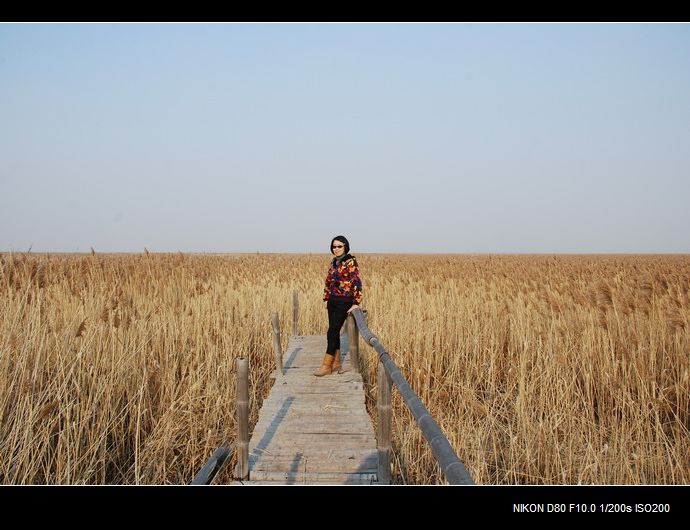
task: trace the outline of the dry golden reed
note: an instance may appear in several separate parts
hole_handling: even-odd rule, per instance
[[[445,432],[478,484],[686,484],[690,482],[690,256],[358,255],[364,279],[364,307],[370,311],[369,324]],[[250,357],[251,424],[271,386],[272,352],[270,313],[277,310],[284,330],[290,330],[292,289],[300,292],[299,333],[324,335],[327,324],[321,297],[328,255],[190,255],[180,254],[102,255],[93,250],[85,255],[3,254],[0,258],[0,484],[188,483],[212,452],[236,432],[234,416],[234,357]],[[394,391],[394,482],[415,484],[443,482],[430,450]],[[375,419],[375,358],[369,346],[362,345],[369,410]]]

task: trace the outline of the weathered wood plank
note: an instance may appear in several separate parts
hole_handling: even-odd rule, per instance
[[[352,482],[352,483],[375,482],[377,479],[376,473],[344,473],[330,472],[326,473],[298,472],[272,472],[271,471],[257,471],[252,473],[254,480],[284,480],[293,481],[296,483],[311,483],[315,481],[325,482],[331,480],[346,484]]]
[[[331,460],[338,459],[356,459],[377,456],[377,452],[370,449],[365,449],[354,447],[347,449],[323,447],[318,447],[297,451],[286,446],[279,450],[275,449],[271,452],[256,451],[256,453],[250,452],[248,457],[256,461],[261,457],[280,458],[293,458],[297,457],[310,458],[322,458]]]
[[[343,419],[350,417],[358,417],[367,418],[368,416],[365,411],[359,410],[356,408],[360,403],[336,404],[304,404],[298,408],[296,407],[289,410],[283,414],[280,414],[280,419],[287,417],[295,418],[300,417],[307,418],[312,417],[316,418],[333,415]],[[269,406],[264,410],[271,414],[261,414],[259,421],[265,420],[268,421],[278,421],[277,415],[282,409],[282,407],[274,406]]]
[[[324,427],[346,427],[350,429],[355,428],[361,429],[362,433],[370,432],[371,426],[366,419],[353,417],[352,419],[344,420],[334,415],[330,417],[327,415],[322,415],[317,421],[310,415],[308,416],[286,416],[282,422],[277,424],[268,421],[259,423],[255,426],[254,433],[270,431],[276,431],[287,428],[293,431],[296,427],[307,430]]]
[[[277,428],[292,423],[297,423],[305,425],[303,426],[317,425],[323,422],[344,424],[353,423],[360,424],[368,428],[372,427],[369,418],[358,413],[348,414],[342,411],[323,409],[313,409],[315,410],[296,411],[283,415],[274,419],[270,418],[260,419],[255,426],[254,431],[255,432],[262,428]]]
[[[260,460],[252,464],[252,475],[262,471],[273,473],[281,472],[294,473],[376,473],[378,465],[378,456],[373,457],[375,458],[363,460],[347,460],[327,461],[312,459],[276,460]]]
[[[352,422],[361,422],[368,425],[366,422],[371,420],[359,412],[348,413],[345,409],[332,409],[316,408],[308,409],[304,409],[292,411],[278,416],[274,414],[269,417],[262,418],[260,417],[253,430],[255,433],[258,429],[270,426],[276,428],[288,422],[300,421],[306,424],[313,423],[318,423],[322,420],[339,421],[343,423]]]
[[[376,447],[376,440],[373,433],[361,434],[363,433],[347,434],[330,434],[326,433],[320,434],[308,434],[296,433],[290,436],[287,442],[295,451],[302,447],[309,447],[309,444],[318,445],[345,445],[350,444],[362,447]],[[267,445],[259,443],[259,438],[254,437],[250,443],[249,450],[269,450]],[[271,439],[271,446],[276,445],[280,446]]]
[[[318,445],[308,449],[299,449],[307,455],[331,454],[335,456],[341,455],[344,458],[349,458],[350,455],[354,455],[370,451],[369,449],[364,450],[360,445],[354,443],[341,446]],[[257,448],[249,451],[249,458],[256,457],[263,455],[275,456],[282,455],[295,455],[294,443],[280,443],[271,446],[271,449]],[[370,445],[373,442],[369,441]],[[375,446],[375,439],[373,443]]]
[[[309,482],[302,480],[296,481],[294,478],[290,480],[286,479],[282,479],[245,481],[234,481],[231,485],[291,485],[295,486],[316,485],[379,485],[378,481],[372,481],[371,476],[359,477],[353,474],[343,474],[340,479],[333,478],[327,479],[312,478]]]
[[[249,459],[254,462],[264,459],[265,462],[272,459],[283,460],[293,460],[302,458],[307,459],[316,459],[333,461],[340,460],[355,460],[363,458],[368,455],[372,454],[363,452],[360,448],[354,447],[350,447],[350,452],[332,453],[325,448],[320,449],[318,452],[311,452],[304,455],[290,453],[289,447],[281,447],[273,449],[278,453],[250,453]],[[372,457],[379,457],[375,453]]]
[[[304,455],[330,455],[336,458],[350,458],[350,456],[355,456],[365,454],[372,454],[369,449],[363,449],[359,446],[352,444],[342,447],[336,448],[332,446],[316,446],[308,450],[302,450]],[[296,453],[293,447],[285,443],[270,447],[272,449],[257,448],[249,452],[249,458],[257,458],[263,455],[273,456],[290,455],[294,456],[302,453]]]
[[[276,424],[268,421],[259,423],[255,426],[254,433],[265,432],[269,430],[274,431],[287,428],[293,431],[297,428],[307,430],[313,430],[314,428],[329,427],[335,427],[360,428],[362,433],[371,432],[372,428],[365,418],[359,418],[354,417],[351,419],[345,420],[334,415],[330,417],[327,415],[322,415],[317,420],[310,415],[308,416],[296,417],[286,416],[282,422]]]

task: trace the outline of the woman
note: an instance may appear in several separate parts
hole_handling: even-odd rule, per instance
[[[349,242],[343,235],[333,238],[330,249],[334,256],[326,278],[323,300],[328,311],[329,325],[327,336],[327,350],[321,367],[314,372],[314,376],[324,376],[333,372],[338,373],[341,367],[340,356],[340,331],[347,317],[348,313],[359,307],[362,299],[362,283],[359,273],[358,265],[355,257],[349,254]]]

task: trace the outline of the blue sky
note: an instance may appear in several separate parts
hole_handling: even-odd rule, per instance
[[[269,252],[326,252],[334,234],[348,236],[353,252],[568,253],[593,252],[690,252],[690,24],[0,24],[0,251],[98,251]]]

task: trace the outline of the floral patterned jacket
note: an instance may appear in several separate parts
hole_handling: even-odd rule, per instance
[[[341,261],[339,265],[336,265],[336,259],[334,258],[329,269],[326,277],[323,300],[352,300],[354,304],[360,305],[362,300],[362,283],[357,262],[355,257],[348,254]]]

